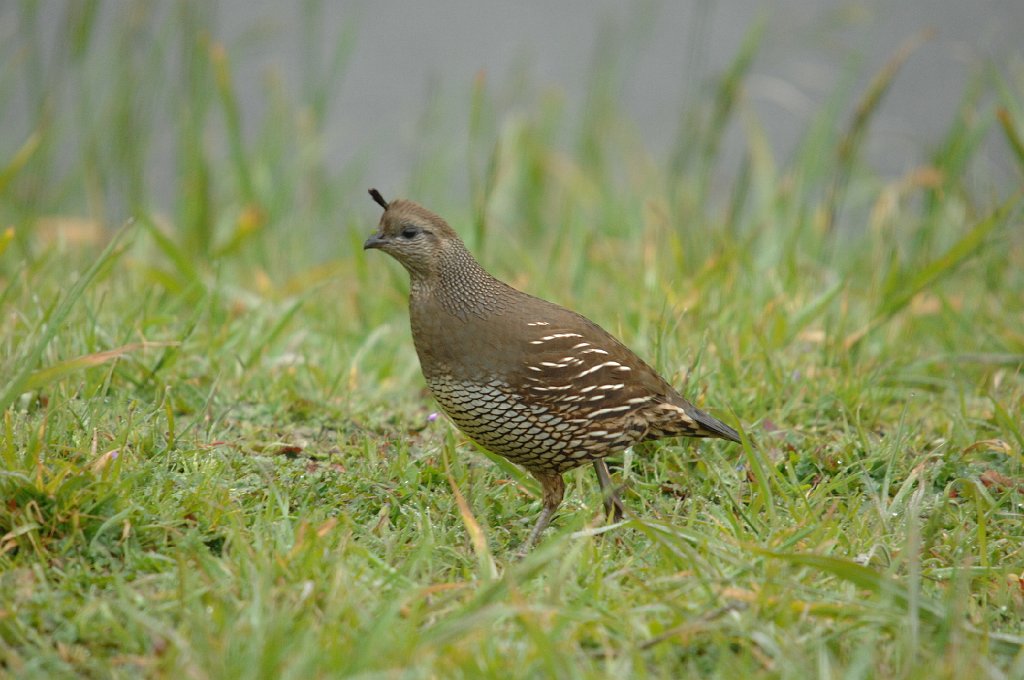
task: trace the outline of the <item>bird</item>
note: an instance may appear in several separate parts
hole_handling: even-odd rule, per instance
[[[369,189],[370,196],[383,210],[377,229],[363,244],[363,250],[377,249],[396,259],[409,273],[409,314],[412,337],[425,381],[437,404],[462,432],[484,448],[521,466],[541,484],[542,509],[524,545],[527,551],[536,544],[564,498],[564,473],[590,462],[596,471],[607,515],[619,520],[625,510],[603,459],[644,441],[673,437],[717,438],[740,443],[739,432],[693,405],[651,367],[610,333],[580,314],[514,288],[488,273],[469,251],[458,234],[441,216],[408,199],[385,200],[377,189]]]

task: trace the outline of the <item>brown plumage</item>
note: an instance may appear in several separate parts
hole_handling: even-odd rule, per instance
[[[369,194],[385,209],[376,233],[364,242],[364,249],[379,248],[399,261],[410,274],[410,319],[413,338],[424,377],[437,402],[460,430],[484,447],[524,467],[541,482],[544,508],[526,544],[534,544],[565,494],[562,473],[592,461],[605,496],[606,509],[620,517],[622,508],[602,458],[643,441],[675,436],[714,437],[739,442],[738,432],[692,405],[647,364],[605,330],[579,314],[511,287],[488,274],[468,251],[455,231],[439,216],[408,200],[385,201],[374,188]]]

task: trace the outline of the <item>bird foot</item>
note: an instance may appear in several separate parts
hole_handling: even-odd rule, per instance
[[[624,487],[620,487],[612,491],[609,495],[605,497],[603,502],[605,510],[605,514],[613,523],[621,521],[625,515],[625,506],[618,492]]]

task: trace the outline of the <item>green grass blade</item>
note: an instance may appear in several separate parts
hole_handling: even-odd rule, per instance
[[[45,319],[43,329],[14,364],[19,367],[5,385],[0,396],[0,411],[7,410],[24,391],[43,353],[50,342],[64,326],[66,320],[97,275],[118,260],[127,249],[127,244],[121,243],[126,234],[135,232],[134,223],[129,223],[116,232],[99,256],[59,301]]]
[[[224,115],[231,155],[242,195],[247,203],[256,203],[256,196],[249,162],[247,158],[243,138],[241,116],[237,98],[234,92],[229,56],[223,45],[214,42],[209,49],[209,58],[212,66],[214,79]]]
[[[39,149],[43,139],[42,134],[37,130],[28,136],[28,137],[11,158],[0,170],[0,195],[4,194],[11,182],[33,157]]]
[[[1014,157],[1018,164],[1018,169],[1024,174],[1024,141],[1019,130],[1008,109],[1000,106],[997,110],[997,117],[999,121]]]
[[[869,323],[845,339],[847,349],[855,347],[873,330],[904,309],[918,293],[948,277],[965,262],[979,253],[992,233],[1010,223],[1010,217],[1021,202],[1021,193],[1012,196],[987,217],[976,224],[944,253],[914,272],[893,273],[889,278],[889,290],[885,292],[878,310]]]
[[[1010,216],[1020,202],[1021,194],[1012,196],[990,215],[976,224],[941,256],[925,265],[908,276],[904,274],[897,278],[898,288],[887,293],[878,315],[885,317],[891,316],[904,308],[916,294],[951,274],[972,256],[976,255],[993,232],[1008,225]]]
[[[827,225],[828,231],[835,227],[837,216],[844,197],[850,176],[859,153],[863,146],[863,140],[871,121],[877,112],[885,96],[892,86],[896,77],[909,57],[923,44],[934,35],[934,30],[926,30],[907,40],[876,75],[856,107],[853,119],[837,147],[837,166],[836,175],[826,200],[826,206],[829,216]]]

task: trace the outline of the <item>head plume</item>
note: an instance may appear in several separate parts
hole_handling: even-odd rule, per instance
[[[384,210],[387,210],[389,206],[388,202],[384,199],[378,190],[374,188],[370,188],[368,192],[375,202],[379,204]]]

